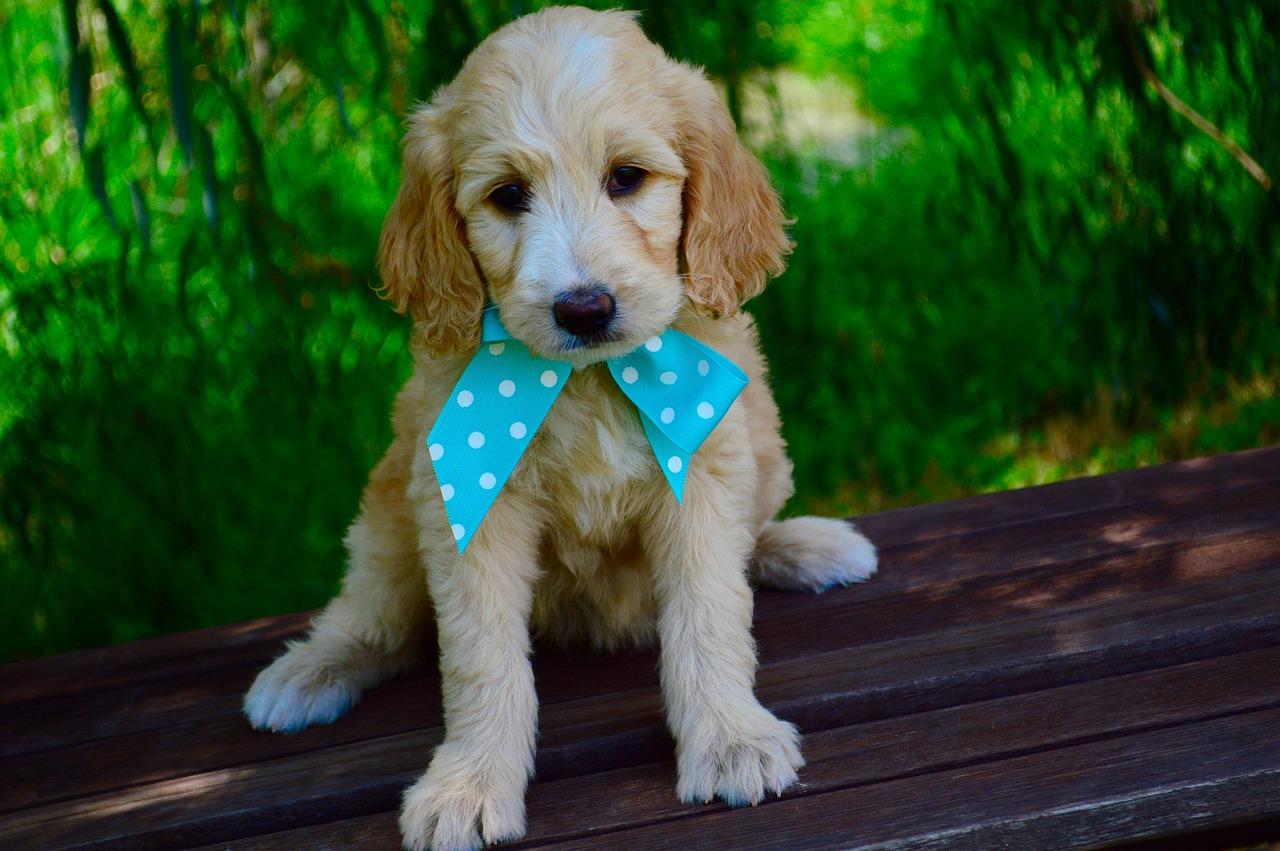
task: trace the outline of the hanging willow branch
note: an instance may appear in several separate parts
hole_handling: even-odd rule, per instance
[[[1119,27],[1129,53],[1140,74],[1162,100],[1235,158],[1240,164],[1266,191],[1270,191],[1272,184],[1270,176],[1255,159],[1215,125],[1182,100],[1166,86],[1147,61],[1139,45],[1133,5],[1114,0],[1113,5],[1119,21]]]

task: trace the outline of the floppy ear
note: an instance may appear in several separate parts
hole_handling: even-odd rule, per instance
[[[733,314],[746,301],[762,292],[769,277],[781,274],[792,245],[785,231],[786,220],[765,168],[739,141],[732,119],[720,95],[700,71],[679,65],[674,99],[677,104],[678,141],[688,175],[685,182],[682,254],[690,300],[698,308],[713,315]]]
[[[469,351],[478,341],[485,298],[484,282],[467,242],[465,225],[454,205],[454,178],[444,134],[437,132],[437,117],[430,106],[418,110],[411,118],[404,143],[402,185],[384,223],[378,257],[383,284],[379,294],[391,302],[398,312],[410,312],[430,354],[436,356]]]

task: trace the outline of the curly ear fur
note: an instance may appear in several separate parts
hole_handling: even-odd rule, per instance
[[[454,177],[444,134],[438,131],[438,115],[434,107],[424,107],[411,116],[404,143],[402,185],[383,225],[378,258],[383,284],[379,294],[391,302],[397,311],[410,313],[430,355],[438,356],[469,351],[478,344],[486,287],[467,242],[465,225],[454,205]]]
[[[699,70],[680,65],[674,98],[677,104],[678,142],[688,174],[684,191],[684,227],[682,237],[682,256],[691,303],[705,312],[715,316],[735,313],[741,304],[762,292],[768,279],[781,273],[792,244],[784,229],[786,223],[778,197],[761,162],[740,143],[731,117],[719,93]]]

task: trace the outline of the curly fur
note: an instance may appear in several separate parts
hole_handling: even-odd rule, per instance
[[[701,72],[671,60],[645,38],[631,14],[555,7],[512,22],[478,46],[455,79],[411,117],[404,149],[404,183],[386,221],[379,253],[386,299],[415,319],[414,374],[396,398],[392,446],[373,472],[347,541],[351,561],[340,593],[314,622],[310,634],[260,674],[245,699],[246,715],[260,729],[287,731],[334,720],[358,700],[361,690],[417,662],[434,611],[447,735],[426,772],[405,794],[400,821],[406,848],[459,849],[516,838],[524,832],[524,791],[533,767],[537,705],[529,657],[532,635],[615,648],[658,640],[665,711],[677,744],[678,794],[684,800],[752,804],[791,785],[803,763],[796,728],[770,714],[753,695],[756,664],[749,580],[809,591],[867,578],[875,569],[875,549],[846,522],[813,518],[773,521],[793,490],[791,471],[753,322],[737,308],[780,271],[789,246],[781,207],[761,164],[740,145],[722,100]],[[478,341],[482,306],[492,298],[510,331],[536,353],[572,360],[575,371],[463,557],[458,555],[424,440]],[[715,347],[751,376],[749,385],[690,463],[683,505],[674,501],[634,413],[602,362],[673,326]],[[568,347],[549,310],[557,293],[590,282],[606,282],[618,301],[617,340],[590,347]],[[486,199],[494,187],[512,179],[529,188],[529,210],[505,214]],[[648,173],[635,194],[613,198],[603,190],[608,173],[623,162]]]

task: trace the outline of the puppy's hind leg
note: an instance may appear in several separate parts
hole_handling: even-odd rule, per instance
[[[345,537],[351,561],[340,594],[316,617],[306,638],[289,644],[286,652],[260,673],[244,698],[243,709],[253,728],[278,732],[295,732],[313,724],[330,723],[342,715],[358,701],[362,691],[415,664],[421,656],[424,633],[430,622],[426,582],[418,560],[414,519],[404,494],[409,463],[399,455],[395,445],[374,471],[363,498],[361,514]]]
[[[867,581],[877,570],[876,547],[850,523],[842,520],[806,516],[767,523],[757,539],[751,566],[751,577],[757,584],[787,590],[822,592],[832,587]]]

